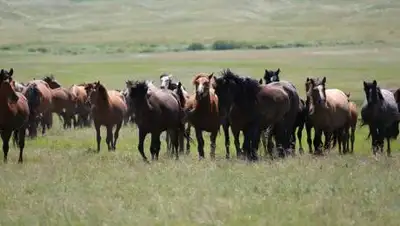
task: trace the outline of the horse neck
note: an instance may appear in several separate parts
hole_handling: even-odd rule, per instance
[[[204,97],[199,100],[196,99],[196,109],[198,110],[202,110],[211,111],[212,106],[211,99],[211,94],[209,94],[205,97]]]
[[[108,92],[106,89],[103,94],[101,94],[99,93],[96,99],[96,105],[100,107],[108,108],[110,105],[110,98],[108,94]],[[105,97],[104,98],[99,96],[100,95],[105,95]],[[97,92],[99,92],[98,90]]]

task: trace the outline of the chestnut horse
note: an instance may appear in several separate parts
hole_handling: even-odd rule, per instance
[[[127,107],[125,103],[117,91],[110,90],[109,92],[99,81],[92,84],[86,85],[85,89],[88,94],[88,102],[91,106],[91,111],[96,132],[97,150],[99,153],[100,149],[101,136],[100,134],[100,128],[102,125],[106,127],[107,132],[106,141],[109,151],[116,150],[116,146],[117,140],[119,136],[119,132],[122,125],[124,116],[127,111]],[[116,126],[116,130],[113,136],[113,127]]]
[[[23,162],[23,152],[25,145],[25,138],[26,128],[29,117],[29,111],[28,102],[26,98],[20,92],[15,92],[14,87],[14,82],[12,79],[12,72],[9,74],[2,70],[0,74],[0,126],[1,136],[3,143],[4,162],[7,162],[9,147],[9,141],[11,137],[13,130],[20,152],[18,162],[21,163]]]
[[[30,114],[28,126],[29,134],[32,138],[37,136],[37,120],[40,119],[42,126],[42,133],[44,136],[47,127],[48,129],[51,124],[51,120],[52,96],[51,90],[49,86],[45,81],[41,80],[33,80],[28,83],[26,89],[23,94],[27,98],[29,106]]]
[[[178,96],[170,90],[156,88],[151,82],[145,81],[132,82],[132,85],[129,89],[129,94],[132,101],[135,117],[135,121],[139,130],[139,140],[138,149],[144,161],[148,162],[147,158],[144,152],[144,140],[149,132],[151,135],[151,142],[150,149],[152,160],[158,160],[161,142],[160,141],[160,136],[162,132],[167,131],[171,136],[173,147],[172,153],[175,153],[176,159],[178,159],[179,138],[183,136],[184,127],[183,120],[184,113],[180,103],[180,97]]]
[[[203,131],[210,132],[210,149],[211,147],[210,155],[213,160],[215,158],[216,140],[220,126],[221,122],[219,111],[218,97],[215,92],[215,80],[213,76],[213,73],[209,74],[205,73],[200,73],[195,75],[191,83],[195,86],[195,94],[190,96],[186,103],[185,110],[187,117],[188,122],[194,127],[198,144],[198,151],[200,159],[204,158],[204,146]]]
[[[350,116],[350,111],[348,98],[344,92],[338,89],[326,89],[326,77],[321,79],[307,78],[306,83],[310,85],[307,94],[310,101],[309,116],[315,131],[314,140],[314,147],[317,154],[322,154],[321,145],[322,144],[321,140],[322,132],[330,134],[336,132],[339,146],[339,153],[342,154],[342,147],[345,154],[346,150],[346,143],[348,140],[348,130],[350,122],[349,118]]]
[[[89,127],[90,125],[90,105],[87,104],[88,95],[85,89],[85,84],[82,84],[78,85],[73,85],[69,88],[69,92],[76,98],[75,104],[76,102],[74,114],[77,116],[77,119],[74,119],[74,122],[76,122],[76,124],[74,124],[74,127],[85,127],[83,126]]]

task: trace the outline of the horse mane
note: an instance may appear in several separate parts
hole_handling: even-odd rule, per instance
[[[97,89],[99,93],[100,96],[103,100],[108,102],[109,98],[109,96],[107,90],[102,84],[98,83],[97,85]]]
[[[144,97],[146,95],[149,88],[147,81],[135,81],[129,89],[129,96],[133,99],[138,98],[134,95],[137,94],[137,90],[140,94],[140,95]],[[132,92],[132,90],[135,90],[135,92]]]

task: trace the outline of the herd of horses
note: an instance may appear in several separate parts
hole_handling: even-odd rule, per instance
[[[299,97],[298,89],[290,82],[280,79],[280,70],[265,70],[264,77],[259,80],[237,74],[228,69],[222,70],[219,75],[204,73],[197,74],[192,78],[193,93],[189,93],[180,81],[176,81],[171,74],[162,74],[160,78],[161,86],[156,86],[151,80],[141,81],[127,80],[125,90],[109,90],[100,82],[76,84],[67,88],[63,87],[52,75],[30,81],[24,84],[13,79],[14,69],[8,70],[2,69],[0,73],[0,130],[3,143],[4,161],[6,162],[9,149],[9,142],[13,134],[13,142],[21,149],[18,162],[22,163],[26,136],[33,138],[37,136],[37,131],[40,126],[44,135],[52,126],[53,122],[52,118],[53,112],[59,116],[65,128],[90,127],[93,123],[96,131],[97,151],[100,151],[101,141],[100,126],[106,126],[106,141],[109,151],[115,150],[122,125],[133,122],[138,126],[139,140],[138,149],[144,161],[148,161],[144,151],[144,141],[147,135],[151,134],[150,152],[153,161],[158,159],[161,143],[161,133],[166,132],[167,151],[176,158],[184,152],[186,140],[186,154],[190,151],[192,141],[190,128],[194,127],[199,158],[205,158],[203,132],[210,132],[210,156],[215,159],[216,139],[221,127],[224,131],[226,158],[230,158],[230,143],[229,128],[233,135],[237,157],[253,161],[257,160],[260,140],[264,149],[264,155],[273,158],[295,155],[296,134],[301,155],[304,151],[302,144],[302,132],[305,127],[309,152],[318,155],[338,145],[340,155],[354,152],[355,132],[358,120],[358,106],[350,100],[350,94],[334,88],[327,88],[327,78],[306,78],[305,83],[306,98]],[[400,109],[400,89],[384,89],[379,87],[377,81],[370,82],[363,81],[365,100],[361,108],[361,125],[368,125],[373,153],[383,152],[384,140],[387,140],[387,156],[391,155],[390,141],[399,135]],[[239,139],[241,131],[243,135],[242,146]],[[314,128],[314,139],[310,136]],[[322,134],[326,139],[322,143]]]

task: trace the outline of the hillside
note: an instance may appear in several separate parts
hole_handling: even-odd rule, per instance
[[[217,40],[227,40],[261,45],[260,48],[269,47],[294,46],[379,43],[396,44],[400,37],[400,26],[397,17],[400,12],[400,2],[388,0],[373,1],[373,0],[338,1],[318,0],[289,0],[285,1],[271,0],[217,1],[211,0],[198,1],[174,0],[166,1],[158,0],[132,1],[120,0],[116,1],[76,0],[72,1],[62,0],[58,1],[46,0],[9,0],[0,2],[0,44],[3,50],[26,50],[42,52],[74,52],[74,53],[103,51],[109,52],[179,50],[194,42],[210,44]],[[46,50],[37,50],[40,46]]]

